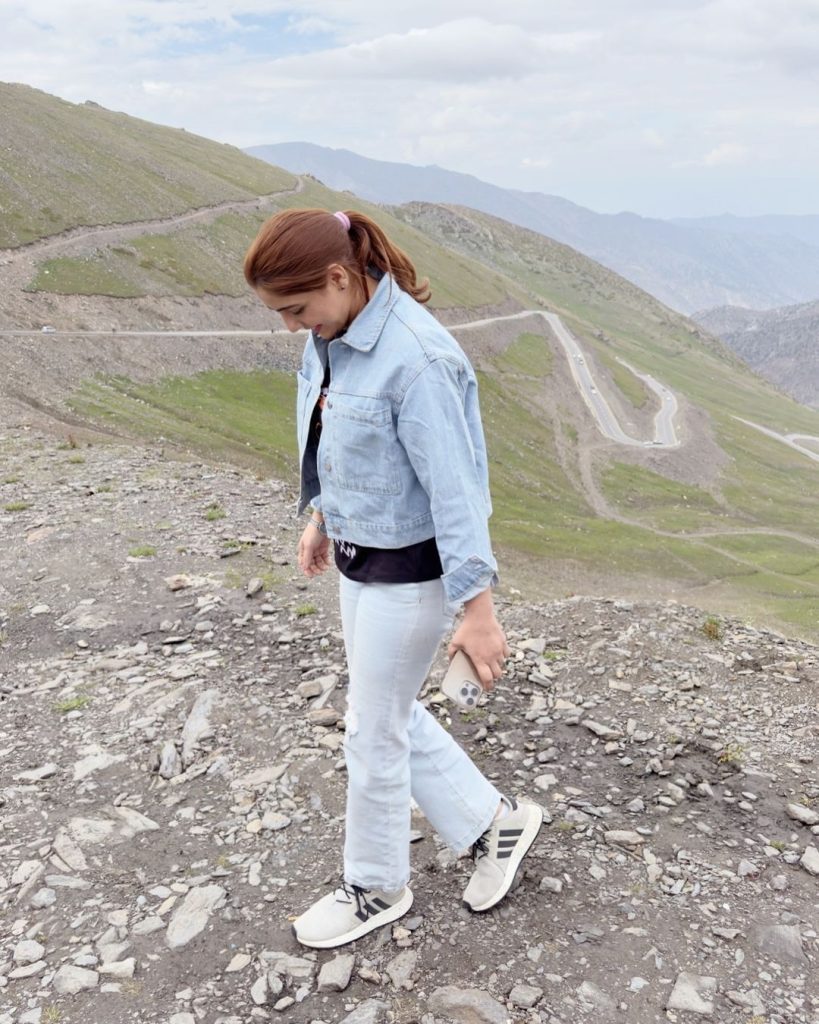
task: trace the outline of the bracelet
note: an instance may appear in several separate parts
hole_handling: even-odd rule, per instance
[[[316,519],[315,520],[312,516],[309,518],[309,522],[316,527],[322,536],[327,536],[327,529],[325,523]]]

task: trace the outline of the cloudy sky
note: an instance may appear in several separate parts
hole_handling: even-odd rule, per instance
[[[91,98],[107,107],[242,146],[296,140],[349,149],[374,158],[444,166],[505,186],[555,193],[605,213],[626,209],[662,217],[716,214],[819,213],[819,0],[480,0],[56,0],[0,0],[0,79],[30,84],[77,103]]]

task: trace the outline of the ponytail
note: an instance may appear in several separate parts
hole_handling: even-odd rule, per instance
[[[365,278],[370,267],[394,278],[400,288],[421,303],[426,303],[431,295],[428,279],[419,281],[413,262],[383,231],[369,216],[353,210],[339,212],[339,217],[322,209],[294,209],[279,212],[265,222],[244,258],[244,275],[252,288],[267,288],[285,295],[323,288],[327,282],[327,268],[334,263],[344,266],[359,285],[366,297],[367,291]]]

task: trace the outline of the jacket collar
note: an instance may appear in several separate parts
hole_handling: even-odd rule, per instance
[[[396,281],[386,273],[378,284],[370,300],[350,325],[343,337],[338,340],[342,343],[363,352],[369,351],[374,347],[382,332],[388,317],[400,295],[400,289]]]

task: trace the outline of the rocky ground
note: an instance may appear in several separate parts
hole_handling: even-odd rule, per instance
[[[541,605],[528,603],[507,583],[497,602],[514,653],[506,680],[476,712],[459,713],[438,694],[442,659],[422,696],[503,790],[541,802],[547,821],[508,900],[487,915],[473,915],[459,902],[471,862],[444,849],[421,816],[414,817],[414,908],[404,920],[343,950],[315,953],[298,947],[288,922],[339,877],[344,793],[343,724],[345,673],[333,577],[307,584],[297,575],[292,556],[298,528],[286,488],[237,471],[167,458],[158,447],[72,446],[17,426],[0,430],[0,1024],[249,1024],[254,1021],[462,1024],[695,1021],[801,1024],[818,1022],[819,728],[819,649],[680,606],[577,599]]]

